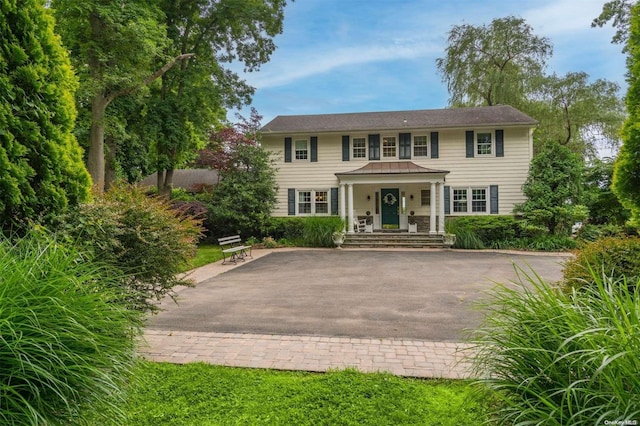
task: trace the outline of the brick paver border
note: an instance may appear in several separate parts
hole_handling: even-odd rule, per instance
[[[144,334],[144,340],[140,344],[140,352],[145,358],[153,361],[179,363],[200,362],[228,366],[323,372],[333,369],[354,368],[363,372],[387,372],[401,376],[427,378],[447,378],[456,379],[472,377],[469,357],[472,353],[470,345],[456,342],[437,342],[417,340],[310,336],[296,336],[178,331],[147,329]]]

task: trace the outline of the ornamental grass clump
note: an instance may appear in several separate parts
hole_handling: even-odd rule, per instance
[[[119,297],[106,289],[118,279],[112,271],[92,262],[86,262],[81,253],[73,249],[64,247],[40,237],[30,235],[14,244],[0,239],[0,425],[50,425],[85,424],[88,415],[116,422],[123,419],[119,408],[124,400],[123,390],[136,363],[135,338],[140,330],[139,315],[114,302]]]
[[[623,276],[621,283],[605,275],[592,274],[591,280],[593,284],[579,291],[567,293],[543,281],[539,276],[522,273],[520,285],[513,286],[499,285],[482,305],[488,314],[480,328],[473,332],[473,340],[477,345],[477,356],[474,361],[476,373],[484,378],[479,380],[502,395],[502,403],[495,411],[501,425],[535,424],[566,425],[622,424],[615,421],[640,420],[640,295],[630,291]]]

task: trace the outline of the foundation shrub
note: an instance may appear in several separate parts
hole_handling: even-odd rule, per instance
[[[476,373],[482,378],[480,382],[502,395],[502,403],[494,407],[498,425],[530,424],[563,425],[625,424],[622,421],[637,419],[640,414],[640,335],[637,331],[640,326],[640,293],[628,291],[629,280],[625,277],[617,279],[593,273],[588,279],[592,284],[580,292],[562,292],[539,277],[519,271],[522,281],[514,285],[498,285],[481,306],[486,319],[472,335],[472,340],[476,345],[476,355],[473,359]]]
[[[300,242],[302,238],[304,230],[304,224],[305,218],[301,217],[271,217],[262,232],[263,237],[269,236],[277,240],[283,239],[294,242]]]
[[[594,285],[593,278],[593,271],[599,274],[604,274],[618,280],[625,276],[632,292],[636,290],[635,284],[640,276],[640,237],[604,237],[586,245],[577,253],[576,257],[567,262],[564,269],[564,285],[567,289],[576,288],[581,288]]]
[[[147,196],[142,190],[129,186],[115,186],[105,194],[96,196],[92,203],[81,205],[76,213],[66,217],[63,229],[69,241],[80,244],[94,258],[108,263],[122,272],[120,283],[127,305],[133,309],[152,312],[158,310],[154,300],[159,300],[166,295],[171,295],[173,287],[180,285],[191,285],[188,280],[177,276],[188,264],[189,259],[195,256],[197,243],[201,233],[200,219],[194,218],[185,211],[174,210],[169,201],[161,197]]]
[[[140,313],[128,310],[119,302],[119,272],[101,263],[87,260],[83,253],[72,247],[60,245],[47,238],[32,233],[15,243],[0,239],[0,425],[52,425],[87,424],[87,418],[97,419],[110,424],[123,424],[125,419],[119,407],[124,406],[125,391],[136,363],[135,338],[140,333]]]

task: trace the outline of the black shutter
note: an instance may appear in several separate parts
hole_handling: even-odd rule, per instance
[[[295,204],[296,200],[296,190],[289,187],[288,192],[288,215],[293,216],[296,214],[296,208]]]
[[[331,214],[334,215],[338,215],[338,206],[339,208],[338,201],[338,189],[337,187],[333,187],[332,189],[331,187]]]
[[[368,134],[369,152],[369,160],[380,160],[380,134]]]
[[[466,131],[466,157],[469,158],[474,157],[474,132],[472,131]]]
[[[495,134],[496,140],[496,157],[504,157],[504,131],[502,130],[496,130]]]
[[[318,138],[315,136],[311,136],[310,139],[311,158],[310,159],[311,162],[317,162],[318,160]]]
[[[411,159],[411,133],[399,133],[399,159]]]
[[[292,161],[292,138],[288,137],[284,138],[284,158],[285,163],[288,163]]]
[[[348,135],[343,135],[342,138],[342,161],[349,161],[350,157],[350,139]]]
[[[450,187],[448,186],[444,186],[444,204],[445,214],[450,214]]]
[[[431,132],[430,137],[430,144],[431,158],[439,158],[439,133],[437,132]]]
[[[499,212],[498,195],[498,185],[491,185],[490,188],[490,213],[493,214],[498,214]]]

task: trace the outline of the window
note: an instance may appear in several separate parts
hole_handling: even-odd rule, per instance
[[[383,137],[383,157],[391,157],[395,158],[396,156],[396,138],[394,137]]]
[[[472,189],[472,207],[471,212],[487,212],[487,190],[483,188],[481,189]]]
[[[461,213],[467,212],[467,189],[453,189],[453,212],[463,212]]]
[[[308,158],[308,154],[307,141],[305,140],[296,140],[295,143],[295,159],[298,160],[307,160]]]
[[[453,213],[466,213],[470,212],[475,213],[488,213],[488,207],[487,199],[488,193],[488,188],[474,188],[453,188]]]
[[[492,155],[492,133],[477,133],[476,142],[476,155]]]
[[[354,159],[359,158],[366,158],[366,142],[365,138],[361,138],[359,137],[357,138],[353,138],[353,157]]]
[[[421,190],[421,206],[430,206],[430,202],[431,192],[430,190]]]
[[[326,215],[330,213],[330,200],[329,191],[323,191],[306,190],[302,191],[298,191],[297,200],[298,200],[297,207],[297,214],[303,215],[310,214],[317,214]]]
[[[298,213],[303,214],[307,214],[311,213],[311,191],[299,191],[298,194]]]
[[[427,136],[415,136],[414,139],[414,156],[417,157],[423,156],[424,157],[428,156],[428,143]]]

